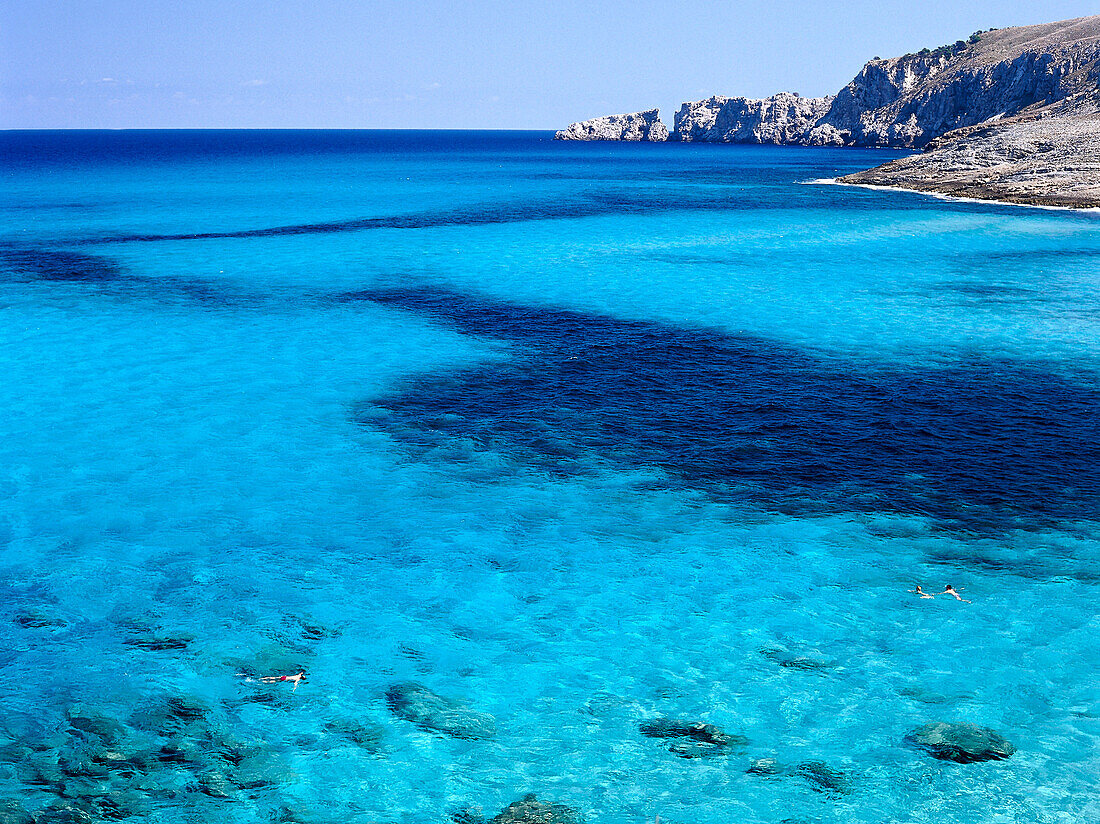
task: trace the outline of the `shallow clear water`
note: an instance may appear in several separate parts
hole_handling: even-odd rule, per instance
[[[436,822],[471,806],[491,816],[527,792],[576,807],[589,822],[880,821],[1065,822],[1100,818],[1100,688],[1095,681],[1100,577],[1100,217],[801,183],[877,164],[890,154],[849,150],[553,143],[542,133],[6,133],[0,135],[0,542],[3,738],[0,742],[0,796],[36,811],[63,798],[98,815],[154,821]],[[386,689],[409,680],[496,717],[493,737],[464,740],[415,726],[387,709]],[[962,765],[933,759],[903,744],[909,730],[928,720],[969,721],[999,730],[1019,749],[1010,760]],[[719,758],[681,759],[637,726],[659,716],[711,722],[749,742]],[[753,758],[822,762],[845,775],[842,790],[823,792],[799,775],[769,778],[745,773]],[[258,685],[238,675],[295,672],[308,671],[300,687]],[[907,595],[916,582],[935,592],[952,582],[973,604]],[[101,714],[123,724],[105,738],[73,727]],[[797,655],[821,666],[782,666]]]

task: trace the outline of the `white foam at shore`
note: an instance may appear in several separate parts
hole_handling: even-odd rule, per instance
[[[1026,208],[1061,211],[1070,211],[1078,213],[1100,213],[1100,207],[1080,207],[1037,204],[1027,204],[1008,201],[957,196],[938,192],[921,190],[897,186],[890,186],[843,182],[836,178],[821,178],[799,182],[803,185],[831,185],[862,188],[878,191],[889,191],[913,193],[947,201],[991,205],[1014,206]]]

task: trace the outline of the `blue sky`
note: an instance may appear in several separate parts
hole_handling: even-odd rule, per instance
[[[764,96],[785,89],[813,96],[836,92],[874,55],[891,56],[962,39],[977,29],[1054,21],[1100,12],[1095,2],[1080,0],[969,0],[873,1],[745,0],[657,2],[650,0],[421,0],[301,0],[0,0],[0,128],[249,127],[385,128],[558,128],[589,116],[659,107],[667,123],[681,102],[718,94]]]

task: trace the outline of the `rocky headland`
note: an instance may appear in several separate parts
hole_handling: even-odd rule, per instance
[[[652,109],[644,112],[606,116],[571,124],[568,128],[557,132],[554,138],[559,140],[606,141],[638,141],[659,142],[666,141],[669,136],[668,129],[660,119],[658,109]]]
[[[1024,204],[1100,208],[1100,15],[1055,23],[979,32],[950,45],[893,58],[870,60],[848,85],[832,97],[804,98],[787,91],[762,100],[719,96],[683,104],[675,116],[675,128],[667,139],[691,142],[817,146],[846,146],[918,149],[923,152],[838,180],[842,183],[881,186]],[[595,126],[610,118],[602,118],[572,125],[557,136],[571,135],[573,139],[639,139],[636,128],[624,129],[622,138],[614,137],[614,124]],[[657,109],[625,118],[648,118],[650,140],[658,140]],[[577,137],[599,132],[600,138]]]

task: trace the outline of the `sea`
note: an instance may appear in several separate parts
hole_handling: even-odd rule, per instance
[[[1100,816],[1100,215],[815,184],[901,156],[886,150],[557,142],[546,132],[345,131],[4,131],[0,146],[0,822],[467,823],[494,821],[604,824],[1089,822]],[[910,732],[932,721],[992,728],[1016,748],[1009,759],[957,764],[915,746]]]

